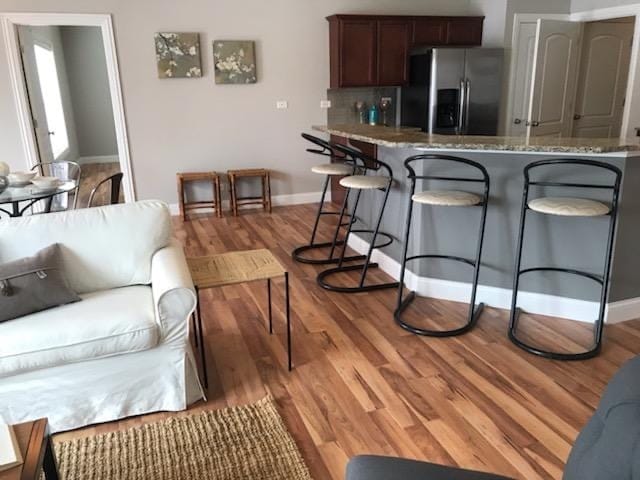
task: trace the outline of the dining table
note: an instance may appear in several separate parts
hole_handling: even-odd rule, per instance
[[[23,186],[13,186],[9,185],[4,191],[0,192],[0,214],[4,213],[11,217],[20,217],[31,207],[39,201],[45,201],[44,212],[50,212],[52,200],[55,196],[72,192],[76,187],[76,181],[66,181],[53,188],[44,189],[37,187],[31,183]]]

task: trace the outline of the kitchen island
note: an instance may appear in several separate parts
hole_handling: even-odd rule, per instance
[[[621,321],[640,317],[640,256],[636,253],[640,238],[640,143],[634,140],[531,138],[432,135],[410,128],[374,127],[366,125],[333,125],[313,127],[318,131],[351,140],[377,145],[377,158],[390,165],[395,180],[381,229],[394,237],[395,242],[377,252],[374,258],[387,273],[398,278],[410,184],[404,165],[405,158],[422,153],[439,153],[463,157],[481,163],[489,173],[491,186],[478,295],[481,302],[500,308],[509,308],[524,180],[523,168],[533,161],[552,158],[583,158],[606,162],[621,168],[623,177],[608,303],[608,321]],[[555,265],[601,273],[604,266],[609,217],[587,218],[529,215],[523,251],[523,265]],[[582,278],[552,273],[541,273],[522,277],[519,303],[528,312],[591,321],[597,317],[598,285]],[[415,208],[409,252],[424,252],[473,257],[479,214],[476,208],[438,208],[420,206]],[[416,262],[408,267],[407,286],[421,295],[467,302],[470,285],[470,271],[463,266],[434,260]],[[572,181],[610,184],[613,179],[598,169],[577,165],[550,168],[544,171],[556,181]],[[531,190],[532,196],[582,196],[610,203],[610,192],[564,188]],[[357,217],[369,228],[382,200],[381,195],[371,194],[364,195]],[[437,182],[419,184],[416,189],[468,189],[467,185]],[[456,166],[436,164],[430,166],[442,174],[466,174]],[[354,235],[349,245],[362,252],[368,245],[368,237]]]

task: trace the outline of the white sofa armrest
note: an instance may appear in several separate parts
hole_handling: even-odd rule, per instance
[[[160,343],[167,343],[177,340],[186,340],[188,333],[188,320],[195,308],[197,300],[192,280],[182,247],[173,240],[170,245],[157,251],[152,258],[151,275],[152,289],[156,310],[156,318],[160,327],[161,335]]]

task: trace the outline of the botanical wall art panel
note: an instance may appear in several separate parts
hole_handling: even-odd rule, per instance
[[[255,45],[253,41],[231,41],[217,40],[213,42],[213,51],[215,75],[215,82],[218,84],[249,84],[257,82],[256,62],[255,53]]]
[[[177,33],[161,32],[155,34],[155,42],[158,73],[159,78],[196,78],[202,76],[199,35],[198,33]]]

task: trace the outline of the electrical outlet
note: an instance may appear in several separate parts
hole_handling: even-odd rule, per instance
[[[283,100],[281,100],[276,102],[276,108],[279,109],[287,109],[288,107],[288,102]]]
[[[331,108],[331,101],[329,100],[321,100],[320,103],[320,108],[325,109]]]

